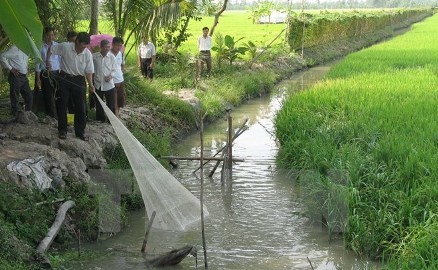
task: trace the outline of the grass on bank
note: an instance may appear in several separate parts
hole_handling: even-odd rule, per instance
[[[317,85],[310,90],[291,97],[285,103],[276,120],[276,131],[281,144],[279,162],[285,167],[316,172],[317,177],[306,179],[311,187],[325,181],[327,190],[348,188],[349,192],[342,199],[349,205],[344,236],[346,245],[357,253],[374,258],[383,258],[388,261],[388,269],[438,269],[438,182],[438,170],[436,166],[438,162],[438,112],[437,108],[438,94],[438,53],[435,48],[438,41],[437,29],[438,17],[434,16],[421,23],[414,25],[412,31],[387,42],[351,55],[331,69],[327,80]],[[333,202],[327,194],[320,207],[327,208],[331,203],[331,211],[343,203]],[[339,183],[338,178],[346,178],[346,183]]]

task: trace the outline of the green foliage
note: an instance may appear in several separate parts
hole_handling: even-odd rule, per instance
[[[217,65],[220,69],[222,65],[222,60],[226,58],[226,50],[224,37],[220,32],[216,32],[216,33],[214,36],[214,44],[215,44],[212,48],[212,50],[216,52]]]
[[[248,98],[258,96],[267,92],[274,83],[278,80],[278,76],[271,70],[245,70],[240,67],[228,66],[228,69],[221,70],[221,75],[206,82],[208,85],[208,90],[201,91],[197,91],[196,95],[200,100],[204,107],[204,110],[208,112],[208,117],[216,118],[223,114],[227,107],[239,105]],[[239,78],[239,80],[233,79],[235,78]]]
[[[201,6],[199,9],[200,14],[204,15],[205,16],[213,16],[216,11],[220,9],[221,5],[221,3],[215,3],[211,0],[201,1]]]
[[[338,196],[348,198],[348,217],[344,234],[346,245],[356,253],[374,258],[388,259],[390,269],[436,269],[437,256],[436,237],[437,233],[438,193],[436,164],[438,160],[437,149],[437,125],[435,120],[438,116],[435,103],[438,86],[438,54],[434,47],[438,40],[434,33],[438,18],[433,17],[414,26],[412,31],[389,41],[351,55],[333,67],[325,81],[288,99],[276,119],[276,133],[281,145],[278,162],[286,167],[314,172],[317,177],[307,179],[318,188],[320,179],[330,178],[329,172],[339,172],[346,180],[347,195]],[[327,186],[316,189],[316,197],[321,198],[322,194],[330,194]]]
[[[153,42],[159,35],[161,28],[167,26],[171,26],[178,22],[183,15],[187,13],[191,13],[194,8],[194,3],[186,0],[167,0],[163,1],[141,0],[104,0],[102,6],[106,17],[111,20],[112,25],[116,35],[123,38],[126,45],[131,45],[127,48],[126,55],[129,55],[135,45],[138,44],[143,35],[148,35]]]
[[[176,98],[163,95],[160,89],[161,85],[158,85],[153,82],[146,81],[137,76],[132,73],[127,73],[125,77],[126,87],[128,102],[135,105],[151,105],[156,108],[163,118],[170,125],[178,123],[182,123],[190,126],[194,121],[194,112],[190,105]],[[182,58],[182,63],[188,59]],[[169,73],[173,75],[175,73]]]
[[[256,56],[258,48],[254,42],[250,41],[249,41],[244,44],[246,50],[249,54],[250,58],[249,59],[251,62]]]
[[[66,35],[68,31],[71,31],[76,29],[78,22],[82,19],[87,19],[87,23],[90,16],[89,12],[90,6],[90,1],[86,0],[34,0],[38,10],[38,14],[43,26],[50,26],[54,27],[57,34],[57,38],[60,40],[66,40]],[[83,30],[88,32],[87,28]]]
[[[247,48],[243,46],[237,46],[237,42],[243,39],[244,38],[240,38],[236,40],[232,37],[228,35],[226,35],[224,39],[224,43],[227,48],[226,51],[225,55],[227,60],[229,60],[230,64],[230,65],[235,61],[238,59],[241,59],[241,56],[244,55],[247,50]]]
[[[410,9],[408,10],[383,10],[378,12],[372,11],[332,12],[323,11],[319,14],[303,13],[291,13],[288,23],[288,34],[286,38],[292,51],[300,49],[302,46],[306,48],[331,42],[341,39],[359,38],[374,32],[388,27],[392,30],[406,26],[413,22],[415,22],[432,15],[430,9]]]
[[[35,205],[35,201],[44,201],[47,197],[52,198],[53,195],[49,193],[45,194],[40,192],[37,190],[31,191],[6,184],[0,184],[0,201],[2,202],[1,209],[2,217],[6,223],[14,224],[12,228],[14,233],[20,236],[20,238],[29,243],[36,244],[44,237],[53,218],[53,212],[54,210],[51,205],[45,205],[39,206]]]
[[[243,46],[237,46],[237,42],[244,38],[242,38],[235,40],[233,36],[232,38],[229,34],[224,36],[222,41],[222,36],[221,34],[217,34],[216,33],[215,38],[216,45],[212,47],[213,48],[211,49],[217,53],[217,58],[220,59],[224,59],[229,61],[230,65],[235,61],[243,56],[248,49],[247,47]],[[218,64],[220,67],[220,62]]]
[[[269,17],[272,13],[272,9],[273,11],[276,7],[276,4],[272,1],[261,1],[256,4],[252,6],[250,10],[253,23],[259,23],[260,19],[260,17],[267,16]]]
[[[163,30],[163,34],[160,33],[160,37],[157,40],[157,46],[163,45],[164,48],[168,48],[170,46],[172,49],[177,50],[181,44],[190,38],[193,34],[187,32],[187,30],[190,20],[198,21],[202,18],[192,15],[188,15],[181,18],[179,21],[175,22]]]
[[[43,29],[42,25],[38,17],[37,9],[34,1],[32,0],[15,1],[11,0],[0,0],[0,6],[2,7],[0,10],[0,24],[11,42],[27,54],[33,56],[41,61],[42,61],[40,56],[39,49],[42,45],[42,40],[41,40]]]
[[[75,206],[71,209],[71,214],[73,218],[76,229],[80,229],[82,237],[89,240],[96,240],[98,237],[98,228],[99,224],[98,215],[99,200],[98,196],[94,195],[90,195],[89,184],[82,182],[73,182],[67,181],[66,188],[62,192],[64,197],[69,198],[75,202]],[[67,240],[71,240],[73,239],[71,235],[65,235],[64,233],[63,237]]]

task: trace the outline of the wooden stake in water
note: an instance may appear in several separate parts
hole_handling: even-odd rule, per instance
[[[208,267],[207,256],[207,249],[205,237],[204,220],[204,214],[203,210],[204,202],[203,204],[204,186],[204,173],[203,169],[204,159],[204,151],[203,130],[203,121],[205,116],[201,116],[200,123],[200,139],[201,143],[200,156],[200,163],[201,169],[200,167],[201,183],[200,201],[201,207],[201,230],[203,247],[204,255],[204,261],[205,269],[209,268]]]
[[[147,228],[146,231],[144,239],[141,250],[141,252],[145,252],[148,239],[150,231],[151,228],[156,214],[156,210],[155,212],[154,210],[152,214]]]
[[[228,146],[227,150],[228,162],[227,166],[229,170],[229,175],[231,179],[232,172],[231,174],[232,168],[232,151],[233,135],[232,118],[230,112],[228,112],[228,131],[227,142]]]

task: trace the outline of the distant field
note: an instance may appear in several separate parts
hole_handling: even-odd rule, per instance
[[[243,37],[245,38],[241,42],[251,41],[260,46],[268,45],[286,26],[286,24],[253,24],[249,11],[225,11],[219,19],[219,23],[214,33],[220,33],[224,35],[229,35],[237,39]],[[193,35],[191,39],[185,42],[181,47],[181,51],[193,52],[197,52],[197,44],[196,46],[197,39],[202,33],[202,29],[205,25],[210,28],[213,25],[214,17],[203,17],[201,21],[192,21],[189,25],[189,32]],[[281,45],[284,41],[284,35],[274,43]]]
[[[286,26],[286,24],[253,24],[249,11],[242,10],[225,11],[219,19],[219,23],[214,33],[220,33],[224,35],[229,35],[237,39],[244,38],[239,42],[246,42],[250,41],[254,42],[257,46],[262,47],[270,43]],[[193,35],[179,47],[179,51],[194,54],[197,52],[197,39],[202,33],[202,29],[205,25],[210,28],[213,24],[214,18],[213,16],[210,17],[204,17],[199,21],[192,20],[189,25],[188,32]],[[114,32],[108,20],[99,20],[99,32],[104,33],[113,34]],[[83,21],[78,28],[78,31],[87,31],[88,27],[88,21]],[[272,45],[284,44],[285,34],[284,32]],[[135,60],[135,52],[128,56],[128,64]],[[323,12],[323,10],[304,10],[308,13],[314,13]],[[349,12],[354,10],[330,10],[330,12]],[[301,12],[301,10],[295,10],[295,12]],[[162,49],[158,47],[158,52]],[[127,45],[130,47],[131,43]]]
[[[236,39],[244,37],[241,42],[253,41],[257,46],[263,46],[269,44],[286,26],[286,24],[253,24],[251,17],[248,11],[225,11],[220,18],[218,26],[216,28],[215,33],[220,33],[224,35],[229,35],[235,37]],[[188,52],[194,54],[197,52],[197,39],[202,33],[202,29],[204,26],[211,27],[213,23],[214,17],[204,17],[199,21],[192,20],[189,25],[189,31],[192,35],[191,38],[181,45],[179,51]],[[99,32],[113,35],[114,32],[107,20],[99,20]],[[85,21],[78,26],[78,31],[87,31],[88,27],[88,21]],[[273,43],[276,44],[284,44],[284,35]],[[135,56],[132,52],[128,58],[128,62],[135,61]],[[157,48],[157,50],[161,50],[161,48]]]

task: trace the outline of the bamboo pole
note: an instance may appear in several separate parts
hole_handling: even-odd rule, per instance
[[[181,156],[162,156],[160,157],[164,159],[177,160],[201,160],[201,157],[197,157]],[[207,160],[220,161],[224,161],[224,158],[220,157],[202,157],[202,160]],[[234,162],[244,162],[244,159],[239,158],[235,158],[231,161]],[[202,153],[201,156],[203,155]]]
[[[203,204],[204,186],[204,175],[203,166],[204,160],[203,153],[204,149],[203,132],[203,123],[204,117],[201,117],[200,122],[200,132],[201,152],[200,161],[201,167],[200,171],[201,177],[201,190],[200,194],[201,214],[201,229],[203,248],[205,269],[208,269],[207,253],[207,249],[205,237],[204,215],[204,211],[203,207],[204,203]]]
[[[215,165],[209,174],[210,179],[211,178],[220,164],[221,161],[217,161]],[[222,151],[221,158],[224,158],[225,153],[226,152]]]
[[[228,144],[227,152],[227,156],[228,162],[227,166],[230,171],[229,173],[231,177],[232,163],[232,139],[233,135],[232,118],[230,112],[228,112],[228,134],[227,138],[228,138],[227,144]]]
[[[247,117],[240,127],[233,137],[233,141],[239,137],[243,132],[247,130],[248,127],[245,126],[248,121],[248,119]],[[212,156],[214,157],[218,155],[219,153],[223,153],[223,151],[226,147],[226,145],[222,147]],[[195,170],[192,172],[195,173],[202,167],[200,166]],[[207,161],[202,164],[205,165],[211,161],[212,160],[207,160]],[[217,169],[218,164],[215,166]],[[220,156],[223,157],[223,155]]]
[[[153,212],[150,219],[148,226],[146,230],[145,235],[142,246],[141,251],[143,253],[145,253],[147,243],[151,227],[152,227],[153,222],[156,215],[156,211],[153,211]]]

